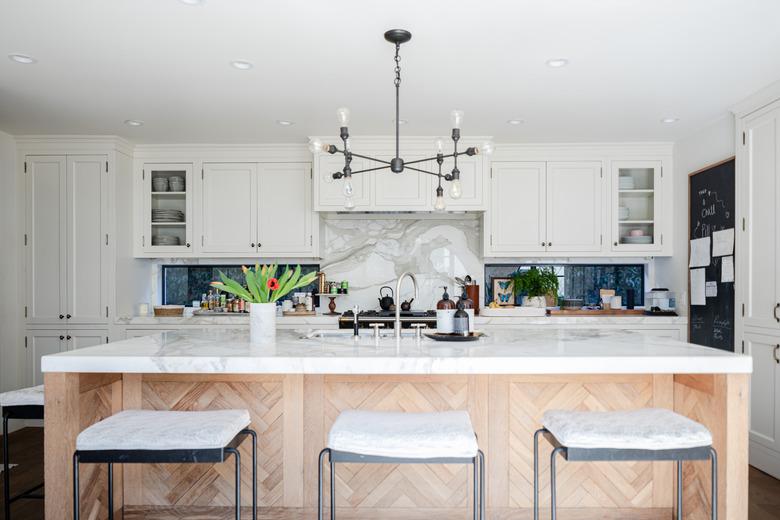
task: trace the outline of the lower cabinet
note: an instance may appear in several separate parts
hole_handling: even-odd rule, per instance
[[[104,329],[82,329],[74,330],[52,329],[43,329],[41,330],[28,330],[25,339],[27,354],[27,375],[30,386],[43,384],[43,378],[41,370],[41,360],[43,356],[71,350],[93,346],[108,342],[108,332]]]
[[[746,331],[744,334],[745,352],[753,357],[753,372],[751,378],[750,421],[750,444],[749,463],[761,470],[780,479],[780,335],[763,332]]]

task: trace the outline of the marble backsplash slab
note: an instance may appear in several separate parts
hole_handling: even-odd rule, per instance
[[[454,277],[464,277],[467,273],[482,283],[483,265],[481,255],[480,219],[473,215],[464,214],[454,218],[407,219],[403,218],[365,219],[332,217],[321,220],[322,269],[331,281],[349,280],[350,294],[337,300],[339,312],[358,304],[363,309],[378,309],[378,294],[381,287],[387,285],[395,289],[396,280],[405,270],[416,274],[419,286],[419,301],[414,302],[413,309],[432,309],[441,296],[443,286],[448,286],[450,295],[454,295]],[[414,294],[410,280],[404,280],[400,297],[396,295],[396,302],[411,298]]]

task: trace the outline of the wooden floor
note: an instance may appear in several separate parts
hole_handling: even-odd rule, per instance
[[[19,465],[11,470],[12,480],[12,494],[35,485],[42,479],[42,451],[43,437],[41,428],[26,428],[11,434],[11,461]],[[749,483],[749,520],[780,520],[780,481],[751,467]],[[125,515],[125,520],[172,520],[176,519],[209,520],[230,520],[234,517],[231,509],[197,508],[176,509],[161,508],[160,509],[128,510]],[[615,511],[607,516],[601,511],[583,516],[583,512],[562,510],[559,514],[562,520],[629,518],[633,520],[646,520],[664,517],[657,511],[650,510],[638,517],[635,512]],[[43,520],[43,500],[21,500],[12,505],[12,520]],[[303,510],[262,509],[258,515],[259,520],[309,520],[316,517],[314,511]],[[436,514],[431,511],[417,510],[412,517],[409,512],[390,511],[380,517],[389,520],[408,520],[414,518],[433,520],[459,518],[451,514]],[[502,520],[510,518],[520,520],[531,517],[526,514],[520,514],[516,511],[506,512],[494,511],[490,516],[492,520]],[[365,513],[345,510],[339,517],[345,520],[366,519]],[[252,518],[248,509],[242,513],[242,518]],[[0,497],[2,497],[2,486],[0,486]],[[469,515],[461,515],[465,520]]]

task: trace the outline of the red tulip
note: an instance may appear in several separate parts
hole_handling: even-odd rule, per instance
[[[269,278],[267,282],[267,287],[271,290],[275,290],[279,289],[279,285],[278,280],[277,278]]]

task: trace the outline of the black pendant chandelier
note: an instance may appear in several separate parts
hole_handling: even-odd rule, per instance
[[[412,36],[410,32],[402,29],[394,29],[385,32],[384,36],[387,41],[395,45],[395,157],[389,161],[355,153],[351,150],[348,127],[350,115],[349,109],[342,107],[337,110],[337,115],[340,126],[340,137],[343,144],[341,149],[331,144],[324,144],[318,139],[310,140],[309,147],[312,153],[326,152],[332,154],[341,153],[344,157],[344,166],[342,171],[333,173],[332,178],[344,180],[345,209],[354,209],[352,175],[388,169],[392,172],[398,174],[408,170],[437,177],[436,199],[434,210],[445,211],[444,192],[442,185],[442,180],[450,182],[450,198],[459,199],[462,194],[458,164],[458,157],[462,155],[473,156],[479,154],[491,154],[495,145],[491,142],[485,142],[481,147],[469,147],[462,151],[458,151],[458,142],[461,136],[460,130],[464,115],[463,111],[453,110],[450,115],[452,126],[451,138],[454,148],[452,153],[444,154],[444,138],[437,138],[435,144],[436,156],[406,161],[400,157],[400,91],[401,79],[400,56],[399,52],[401,44],[408,42]],[[352,171],[351,162],[355,157],[376,162],[383,166]],[[413,166],[435,160],[438,165],[438,172],[432,172]],[[451,173],[442,174],[444,159],[452,158],[454,163]]]

